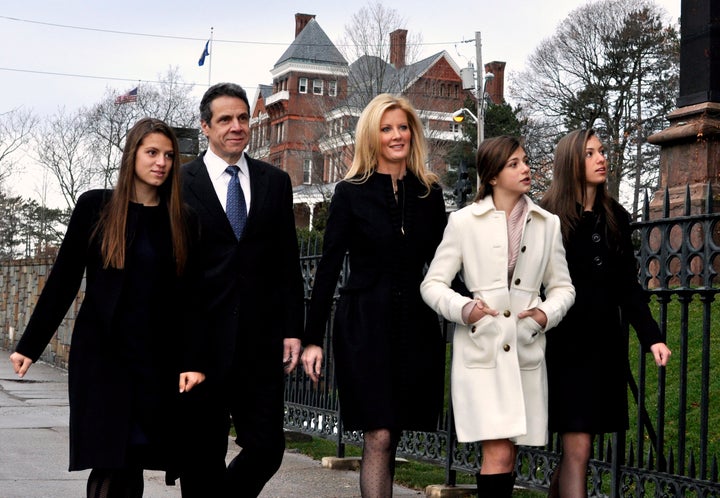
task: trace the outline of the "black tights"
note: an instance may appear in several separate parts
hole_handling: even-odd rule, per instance
[[[92,469],[87,484],[87,498],[141,498],[144,490],[143,472],[142,468],[115,469]]]
[[[364,439],[362,460],[360,472],[360,487],[362,498],[387,498],[392,497],[393,483],[395,468],[395,456],[400,437],[400,432],[394,432],[388,429],[377,429],[364,432]]]
[[[570,432],[562,434],[562,452],[560,463],[553,474],[548,496],[552,498],[580,498],[587,497],[587,473],[592,445],[592,435],[587,433]]]

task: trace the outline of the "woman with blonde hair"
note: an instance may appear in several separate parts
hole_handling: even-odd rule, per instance
[[[302,361],[306,372],[314,382],[318,382],[323,358],[323,340],[339,275],[347,252],[351,269],[349,277],[342,287],[334,316],[333,341],[342,418],[346,429],[363,431],[364,442],[360,479],[361,496],[375,498],[392,496],[395,455],[402,430],[436,431],[443,395],[444,343],[436,314],[422,302],[419,291],[425,265],[431,260],[446,223],[443,196],[436,175],[426,170],[426,145],[421,122],[411,104],[405,98],[382,94],[373,99],[362,113],[357,124],[355,154],[352,166],[344,179],[337,186],[331,202],[324,238],[322,258],[317,269],[306,326]]]
[[[115,190],[91,190],[81,195],[74,209],[62,245],[27,327],[10,358],[16,373],[23,378],[32,363],[39,358],[74,301],[86,273],[85,295],[73,328],[69,361],[70,471],[91,469],[87,484],[87,498],[141,497],[143,493],[143,469],[170,470],[173,466],[172,443],[177,437],[172,424],[177,393],[187,392],[205,379],[193,354],[191,331],[178,311],[190,308],[181,301],[187,294],[182,287],[187,284],[191,239],[186,211],[180,198],[178,142],[172,129],[159,119],[143,118],[128,131]]]
[[[478,496],[494,498],[511,497],[514,485],[517,445],[544,446],[547,441],[547,384],[544,355],[546,331],[557,325],[573,303],[574,290],[567,267],[558,218],[534,204],[527,195],[531,185],[531,172],[525,152],[519,139],[509,135],[484,140],[476,154],[480,188],[473,204],[451,214],[443,237],[421,287],[422,298],[435,310],[457,325],[453,336],[453,355],[451,387],[455,425],[459,442],[481,441],[482,461],[477,477]],[[451,282],[459,272],[471,298],[452,290]]]

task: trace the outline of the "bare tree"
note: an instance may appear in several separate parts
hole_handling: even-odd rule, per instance
[[[69,209],[74,207],[80,194],[91,187],[98,184],[100,172],[94,165],[89,146],[89,127],[87,111],[82,108],[73,114],[69,114],[61,107],[39,130],[36,134],[36,152],[39,163],[52,174]]]
[[[160,83],[156,85],[143,85],[141,98],[138,98],[137,107],[145,116],[151,116],[164,121],[173,127],[196,127],[199,120],[198,104],[191,94],[194,85],[185,83],[177,66],[168,68],[165,74],[158,77]]]
[[[658,154],[642,147],[648,134],[661,129],[663,116],[672,108],[677,90],[677,77],[679,53],[677,30],[664,22],[662,9],[648,0],[600,0],[576,9],[558,26],[556,34],[542,43],[529,59],[527,69],[516,78],[522,85],[513,85],[515,97],[523,108],[529,123],[537,126],[535,134],[544,141],[576,128],[595,127],[605,139],[610,168],[608,182],[611,192],[618,197],[621,181],[630,173],[642,176],[658,166]],[[638,170],[638,153],[645,159]]]
[[[93,106],[88,113],[88,138],[93,162],[99,167],[101,188],[110,188],[114,183],[116,173],[119,167],[123,144],[128,131],[144,114],[137,103],[130,102],[116,103],[117,93],[113,90],[107,89],[102,100]],[[138,86],[138,100],[144,98],[142,86]]]
[[[370,100],[383,91],[388,91],[391,87],[404,88],[408,83],[402,79],[406,76],[403,71],[391,71],[392,67],[388,63],[391,59],[390,46],[390,35],[393,31],[406,29],[407,21],[395,9],[387,8],[380,1],[368,4],[352,15],[350,21],[345,27],[344,34],[337,44],[338,49],[351,64],[350,75],[348,83],[350,94],[353,98],[352,105],[360,109],[364,108]],[[418,33],[409,33],[405,45],[404,59],[409,64],[417,60],[423,37]]]
[[[137,88],[137,102],[117,102],[117,91],[111,89],[107,90],[102,100],[90,109],[88,116],[90,146],[95,162],[100,168],[103,188],[110,188],[114,181],[128,130],[142,117],[149,116],[164,120],[171,126],[182,127],[195,126],[199,120],[196,101],[190,96],[192,85],[185,84],[179,74],[177,68],[170,68],[158,85],[139,84]]]
[[[0,113],[0,187],[17,168],[17,160],[15,157],[32,138],[32,131],[37,124],[38,120],[36,116],[31,112],[23,109],[15,109],[4,113]]]

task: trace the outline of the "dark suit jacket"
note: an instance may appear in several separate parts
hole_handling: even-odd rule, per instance
[[[199,279],[194,297],[197,312],[199,344],[208,360],[203,370],[208,376],[225,375],[236,358],[246,367],[281,375],[282,369],[282,342],[284,338],[301,337],[303,318],[303,285],[292,203],[292,185],[287,173],[267,163],[247,157],[251,187],[251,205],[242,239],[237,240],[214,189],[203,160],[203,154],[183,167],[183,198],[196,212],[200,226],[199,242],[195,252]]]

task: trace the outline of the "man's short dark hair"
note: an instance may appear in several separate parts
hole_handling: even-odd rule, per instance
[[[209,125],[211,124],[212,114],[211,105],[212,101],[221,96],[227,96],[241,99],[246,104],[249,113],[250,107],[246,91],[239,84],[223,82],[213,85],[206,91],[202,98],[200,105],[200,119]]]

